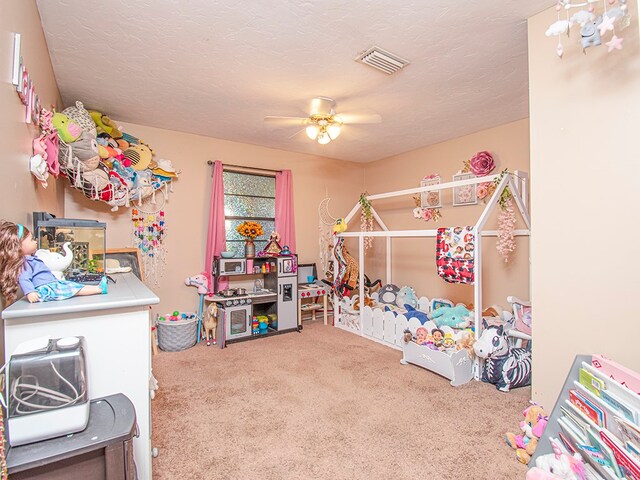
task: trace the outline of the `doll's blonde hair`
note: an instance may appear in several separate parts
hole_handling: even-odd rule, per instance
[[[19,236],[19,226],[9,221],[0,220],[0,292],[4,298],[5,303],[5,307],[15,302],[17,296],[18,286],[18,278],[23,269],[24,261],[24,256],[22,252],[22,242],[31,232],[25,227],[22,228],[22,235]]]

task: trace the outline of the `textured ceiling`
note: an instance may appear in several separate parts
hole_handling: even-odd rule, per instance
[[[65,106],[82,99],[86,106],[101,110],[119,120],[205,135],[245,143],[362,162],[375,160],[523,118],[528,115],[527,18],[554,4],[553,0],[469,0],[465,1],[331,0],[251,0],[240,2],[236,0],[109,0],[41,0],[37,1],[58,83]],[[383,119],[382,124],[344,126],[342,136],[324,147],[295,132],[301,127],[264,124],[264,115],[305,116],[311,99],[317,95],[335,98],[338,113],[379,113]],[[355,56],[375,44],[412,62],[403,70],[390,76],[354,61]]]

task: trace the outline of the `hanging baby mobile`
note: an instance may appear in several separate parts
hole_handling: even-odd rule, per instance
[[[61,175],[69,179],[70,185],[90,199],[108,204],[113,212],[122,207],[133,207],[132,213],[134,246],[140,249],[143,259],[146,277],[156,282],[165,260],[162,245],[165,232],[165,217],[163,209],[171,189],[172,181],[179,176],[170,160],[155,160],[153,150],[142,140],[121,130],[115,122],[100,112],[86,110],[80,101],[58,113],[41,108],[38,114],[41,135],[33,141],[34,155],[30,161],[30,170],[45,188],[49,174],[55,177]]]
[[[412,197],[415,203],[415,207],[413,210],[413,214],[414,218],[426,221],[432,220],[436,223],[442,216],[438,207],[441,207],[441,201],[440,190],[424,192]],[[424,177],[419,185],[422,187],[434,185],[440,183],[440,176],[436,174],[431,174]]]
[[[587,48],[598,46],[604,43],[609,53],[623,48],[623,38],[617,34],[629,25],[631,18],[627,6],[627,0],[587,0],[586,2],[574,3],[570,0],[559,0],[556,6],[557,16],[557,21],[550,25],[544,34],[548,36],[558,36],[558,42],[556,52],[561,59],[564,54],[564,47],[562,43],[562,37],[566,34],[568,38],[572,27],[578,26],[580,34],[580,44],[585,54]],[[572,14],[572,9],[581,8],[576,12]],[[601,9],[597,8],[602,5]]]

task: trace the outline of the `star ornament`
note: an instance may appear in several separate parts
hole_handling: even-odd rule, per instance
[[[614,34],[610,41],[605,43],[605,44],[608,48],[608,53],[612,52],[614,49],[621,50],[622,50],[623,46],[623,38],[618,37]]]
[[[613,31],[614,27],[614,25],[615,17],[610,17],[605,14],[602,18],[602,22],[598,25],[598,28],[602,37],[608,31]]]

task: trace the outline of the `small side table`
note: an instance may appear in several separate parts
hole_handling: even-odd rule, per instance
[[[327,325],[328,321],[328,296],[331,292],[327,286],[309,285],[303,285],[298,287],[298,312],[299,326],[302,322],[302,311],[311,310],[313,313],[313,317],[315,321],[315,311],[320,308],[320,305],[316,306],[314,304],[313,308],[303,308],[302,299],[322,297],[323,299],[323,317],[324,325]]]

